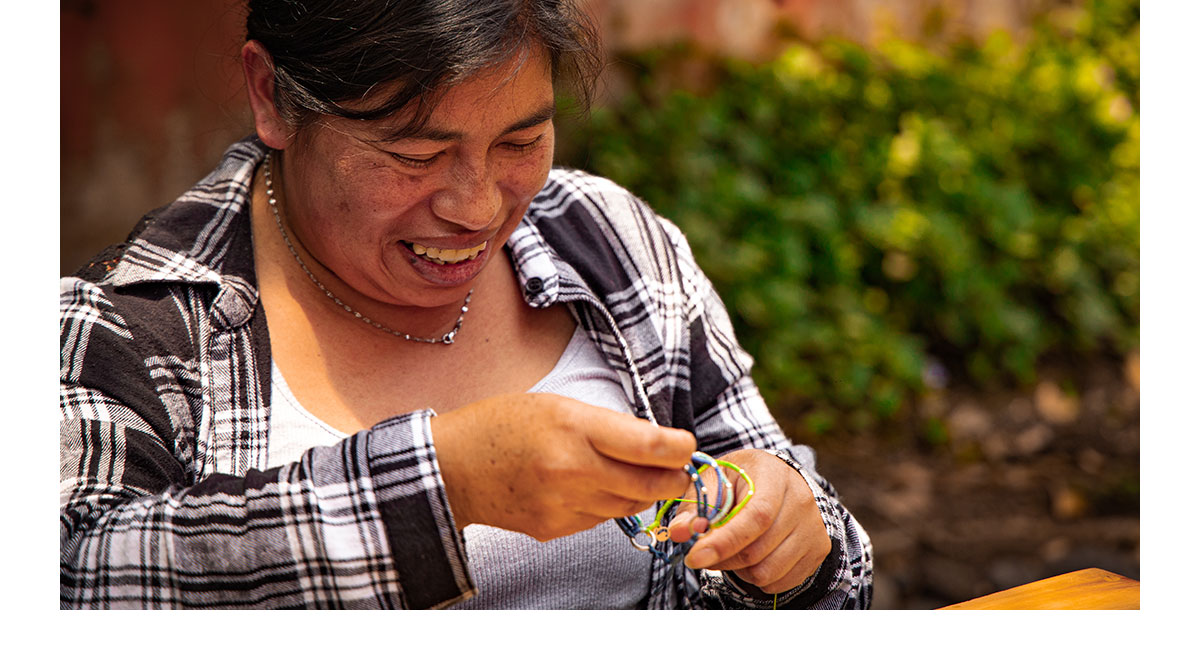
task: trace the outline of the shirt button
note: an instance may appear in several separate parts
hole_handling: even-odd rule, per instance
[[[542,279],[538,277],[532,277],[525,282],[525,288],[528,293],[535,294],[541,292],[544,286],[544,283]]]

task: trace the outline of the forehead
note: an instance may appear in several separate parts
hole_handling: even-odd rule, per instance
[[[501,128],[544,115],[547,109],[553,114],[554,94],[550,61],[542,48],[522,50],[507,61],[491,66],[415,101],[392,116],[372,123],[374,133],[380,140],[393,140],[414,137],[430,139],[452,139],[463,134],[464,128],[496,126]]]

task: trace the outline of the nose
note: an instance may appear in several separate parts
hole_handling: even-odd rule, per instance
[[[478,230],[486,228],[494,221],[500,212],[502,204],[502,197],[499,185],[487,166],[463,166],[458,169],[448,171],[447,183],[435,193],[431,201],[432,210],[435,216],[447,221],[471,230]]]

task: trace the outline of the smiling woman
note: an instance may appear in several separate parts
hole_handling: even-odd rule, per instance
[[[335,118],[294,128],[275,110],[270,56],[253,40],[243,49],[247,80],[259,138],[280,154],[275,177],[285,223],[302,252],[316,260],[314,273],[349,301],[386,322],[411,323],[431,322],[426,332],[454,319],[433,307],[456,310],[496,250],[501,248],[548,177],[554,148],[553,113],[554,92],[548,58],[538,45],[442,93],[420,128],[401,134],[391,130],[393,120],[361,121]],[[427,251],[415,253],[417,244]]]
[[[812,450],[787,441],[750,380],[750,358],[736,345],[724,307],[695,263],[680,231],[618,185],[583,173],[553,168],[555,86],[577,85],[584,100],[597,63],[594,32],[569,2],[553,0],[251,1],[242,61],[256,132],[230,148],[219,166],[180,199],[147,215],[126,241],[62,281],[61,454],[61,603],[63,607],[444,607],[479,608],[866,607],[870,601],[871,557],[867,536],[815,470]],[[709,490],[687,475],[692,462],[715,464],[702,478],[717,489],[723,518],[678,499],[686,489]],[[640,532],[659,507],[668,532]],[[660,547],[629,546],[626,533],[648,537]]]

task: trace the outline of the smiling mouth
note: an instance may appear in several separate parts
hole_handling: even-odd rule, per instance
[[[473,260],[488,246],[486,241],[477,246],[465,249],[443,249],[421,245],[415,243],[401,242],[417,256],[429,261],[440,265],[460,263]]]

